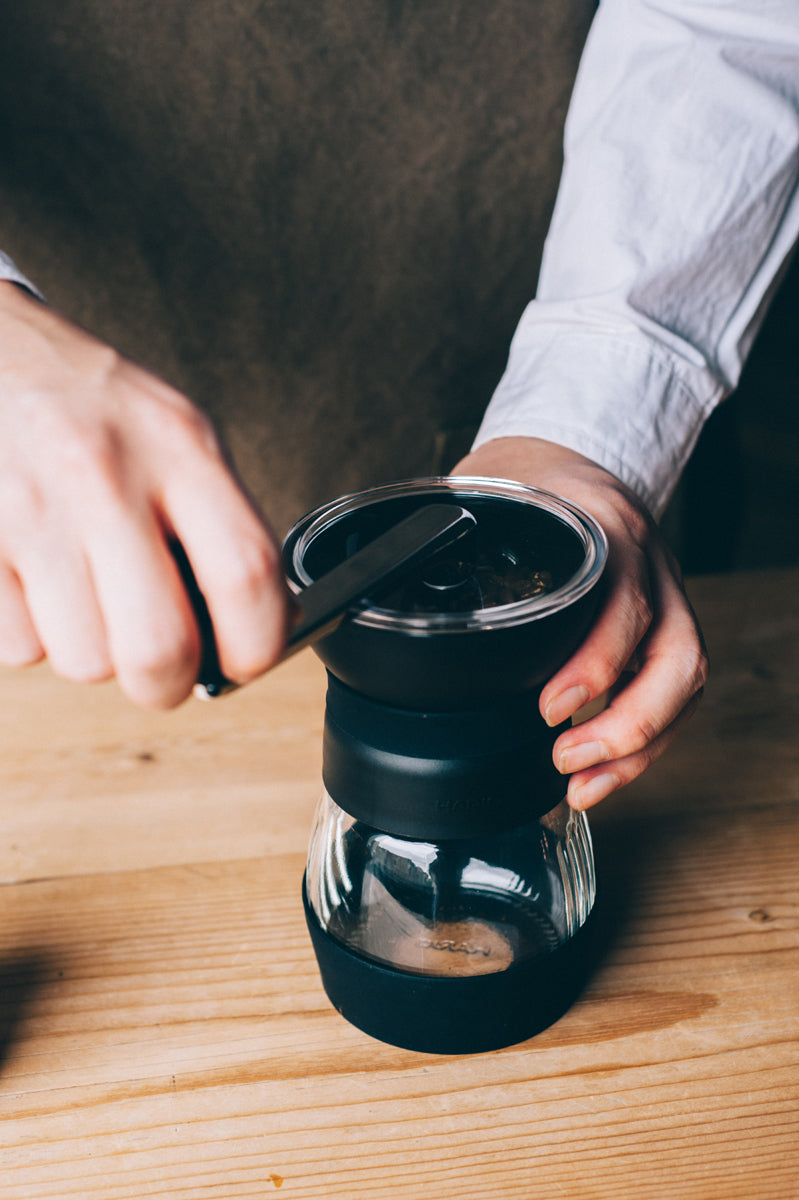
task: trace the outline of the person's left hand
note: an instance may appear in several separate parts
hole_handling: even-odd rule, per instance
[[[609,541],[606,600],[584,642],[541,691],[540,706],[543,717],[553,727],[565,722],[591,701],[610,691],[612,698],[604,711],[560,734],[552,752],[556,767],[569,778],[567,798],[574,809],[587,809],[641,774],[665,749],[699,700],[707,676],[708,662],[699,627],[683,589],[678,566],[645,507],[618,479],[584,456],[556,444],[533,438],[506,438],[488,442],[462,460],[451,474],[513,479],[557,493],[588,511],[602,526]]]

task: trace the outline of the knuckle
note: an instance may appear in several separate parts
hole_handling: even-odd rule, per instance
[[[88,655],[71,658],[62,657],[51,653],[49,657],[51,666],[55,674],[71,682],[90,685],[104,682],[113,677],[113,669],[108,659],[103,656],[94,656]]]
[[[149,708],[168,708],[178,703],[187,695],[196,679],[199,662],[199,652],[197,638],[190,629],[177,632],[173,630],[167,637],[152,631],[139,637],[133,654],[127,653],[116,657],[117,676],[123,689],[136,703]]]
[[[18,540],[15,534],[19,534],[27,539],[33,530],[41,526],[48,513],[48,505],[44,491],[35,477],[17,470],[10,466],[0,472],[0,510],[7,518],[3,524],[3,543],[10,547],[15,546]]]
[[[117,480],[123,459],[123,453],[119,434],[107,425],[91,429],[69,430],[63,438],[61,448],[61,458],[67,468],[77,477],[85,476],[89,479],[99,479],[105,482]]]
[[[269,585],[278,573],[279,561],[275,547],[265,538],[249,538],[241,542],[232,558],[225,575],[223,583],[226,591],[237,598],[247,601],[259,597],[265,586]]]
[[[124,449],[121,435],[113,426],[103,423],[85,426],[68,421],[63,421],[59,430],[54,469],[56,486],[67,485],[67,494],[73,497],[91,495],[95,500],[98,493],[118,492],[124,473]]]
[[[164,446],[184,446],[195,452],[199,449],[204,454],[210,457],[218,458],[221,452],[219,439],[214,426],[210,419],[186,398],[170,389],[167,395],[159,391],[152,397],[149,412],[153,433]]]
[[[637,585],[630,585],[620,599],[622,606],[623,617],[629,628],[635,632],[636,643],[640,640],[643,634],[652,624],[654,613],[652,601],[648,591]]]
[[[617,771],[624,786],[628,785],[641,776],[649,767],[657,756],[652,753],[642,752],[631,756],[618,767]]]
[[[598,696],[610,690],[616,684],[630,659],[629,648],[626,643],[605,648],[597,648],[586,671],[586,680],[592,696]]]
[[[256,679],[272,665],[273,659],[262,654],[255,656],[248,656],[244,653],[227,650],[220,658],[220,666],[225,677],[240,686],[251,682]]]
[[[145,640],[140,644],[134,663],[129,669],[135,672],[141,679],[153,682],[165,681],[177,675],[182,676],[195,667],[197,659],[197,642],[187,633],[183,635],[174,636],[168,639],[153,637]]]
[[[42,661],[45,657],[45,653],[42,647],[27,640],[12,643],[4,642],[0,647],[0,662],[3,666],[11,668],[24,668],[32,666]]]
[[[650,739],[640,747],[630,747],[629,752],[614,763],[614,769],[625,786],[636,779],[652,766],[665,750],[670,739],[661,735]]]
[[[125,375],[126,361],[120,352],[110,345],[93,339],[84,348],[80,360],[78,385],[81,391],[87,391],[94,395],[105,395],[116,387],[118,380]]]
[[[661,732],[661,728],[654,717],[650,714],[638,714],[633,721],[630,728],[631,730],[630,747],[628,752],[644,752],[654,743]]]
[[[672,652],[668,657],[672,670],[681,682],[681,690],[687,699],[703,691],[709,677],[709,660],[707,654],[700,645],[690,650],[678,653]]]
[[[106,497],[119,491],[124,477],[124,448],[121,434],[111,424],[76,421],[64,413],[52,418],[39,440],[36,457],[21,456],[17,461],[4,460],[0,478],[0,511],[12,514],[13,519],[7,523],[12,533],[16,530],[27,532],[41,526],[63,506],[72,509],[96,505]]]
[[[702,648],[697,651],[691,674],[692,681],[694,685],[694,691],[698,693],[703,691],[708,681],[710,672],[710,665],[709,658],[706,651]]]
[[[248,683],[257,678],[274,665],[278,658],[282,643],[276,641],[269,644],[263,643],[249,651],[241,649],[236,650],[229,648],[220,656],[220,664],[226,677],[240,684]]]
[[[235,645],[227,644],[220,649],[220,664],[226,676],[240,683],[245,683],[257,678],[277,662],[284,644],[282,633],[276,626],[267,626],[259,629],[248,643]]]
[[[621,717],[617,715],[614,735],[604,739],[608,746],[611,759],[627,765],[640,758],[648,762],[654,745],[663,730],[652,714],[640,712],[625,718],[623,724],[619,724]]]

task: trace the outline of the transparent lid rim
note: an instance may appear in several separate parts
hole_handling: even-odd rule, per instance
[[[442,492],[485,498],[504,498],[527,503],[551,513],[570,527],[582,542],[585,553],[583,563],[568,582],[556,590],[543,595],[495,607],[458,613],[435,613],[415,614],[401,613],[371,605],[354,612],[350,618],[358,625],[422,635],[433,632],[443,634],[516,625],[541,619],[573,604],[594,587],[604,568],[607,555],[607,538],[595,519],[573,502],[544,489],[506,479],[477,476],[433,476],[401,481],[347,494],[312,511],[299,521],[288,534],[285,544],[291,548],[291,573],[287,582],[296,595],[313,582],[304,567],[304,556],[311,542],[339,519],[365,505],[393,498]]]

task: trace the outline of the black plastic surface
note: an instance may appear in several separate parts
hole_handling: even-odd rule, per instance
[[[565,782],[552,763],[552,746],[560,730],[548,728],[539,714],[537,693],[468,711],[422,713],[383,705],[356,693],[329,675],[323,748],[323,776],[326,789],[338,806],[355,818],[394,835],[434,841],[492,834],[522,825],[551,810],[565,794]]]
[[[325,932],[310,907],[303,880],[303,898],[308,927],[326,993],[333,1007],[353,1025],[380,1041],[414,1051],[439,1054],[474,1054],[514,1045],[536,1035],[562,1017],[580,993],[593,966],[592,915],[570,941],[547,954],[513,965],[505,971],[489,975],[427,977],[385,967],[350,951]]]
[[[416,627],[373,626],[356,619],[346,621],[315,645],[316,652],[333,675],[358,692],[384,704],[427,712],[475,708],[540,688],[576,649],[590,626],[601,597],[601,586],[594,586],[586,593],[565,599],[561,607],[499,626],[442,629],[421,619]],[[459,490],[455,480],[450,487],[423,486],[418,494],[395,501],[370,501],[366,493],[362,507],[333,523],[313,538],[302,563],[314,579],[420,504],[436,502],[444,496],[473,514],[477,521],[475,537],[485,548],[504,547],[520,558],[547,569],[556,583],[569,579],[585,556],[576,531],[559,518],[532,503],[498,496],[476,497]],[[288,536],[284,548],[287,572],[296,581],[291,558],[303,528],[303,521]]]

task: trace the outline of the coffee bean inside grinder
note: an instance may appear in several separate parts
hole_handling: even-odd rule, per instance
[[[530,599],[550,592],[556,587],[551,571],[544,567],[536,566],[509,547],[500,545],[487,550],[469,546],[465,555],[456,546],[427,563],[420,572],[380,599],[380,607],[405,613],[462,612],[496,607]]]

